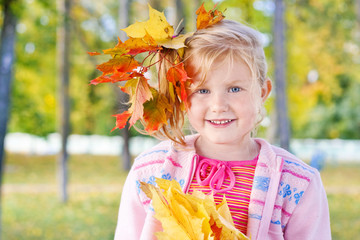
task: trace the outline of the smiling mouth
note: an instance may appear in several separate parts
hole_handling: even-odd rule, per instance
[[[234,120],[209,120],[209,122],[213,124],[220,125],[226,124],[231,122]]]

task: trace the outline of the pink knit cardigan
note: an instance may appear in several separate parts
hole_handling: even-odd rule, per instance
[[[324,240],[331,239],[330,223],[327,199],[321,180],[319,172],[283,149],[271,145],[263,139],[255,139],[261,148],[255,173],[249,207],[249,215],[247,235],[253,240],[281,239],[298,240]],[[154,232],[161,231],[161,224],[153,216],[154,212],[150,201],[140,189],[140,181],[155,184],[155,178],[176,179],[186,193],[194,174],[198,161],[193,144],[199,135],[193,135],[186,138],[187,148],[183,150],[175,149],[171,141],[164,141],[137,157],[128,176],[123,189],[120,206],[117,226],[115,234],[115,240],[155,240]]]

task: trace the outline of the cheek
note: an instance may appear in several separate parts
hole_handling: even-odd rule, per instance
[[[199,121],[203,121],[202,120],[204,117],[204,111],[201,105],[197,104],[193,102],[190,102],[190,105],[188,109],[187,110],[187,116],[190,123],[190,124],[194,127],[199,124]]]
[[[256,99],[247,98],[246,101],[242,101],[242,102],[235,105],[234,108],[238,109],[236,110],[235,110],[242,118],[243,120],[248,122],[249,124],[253,122],[256,122],[256,120],[258,117],[259,113],[261,109],[261,101],[257,101]]]
[[[199,118],[200,114],[199,110],[196,106],[195,108],[193,103],[188,109],[187,111],[187,115],[190,122],[192,122],[196,119]]]
[[[187,109],[188,114],[193,114],[198,112],[202,110],[201,109],[203,105],[199,99],[195,96],[190,96],[192,97],[189,97],[188,101],[189,105],[188,110]]]
[[[252,109],[253,107],[253,111],[258,112],[261,108],[263,104],[263,99],[261,97],[261,91],[260,89],[256,89],[258,90],[251,93],[249,101],[249,107],[250,105]]]
[[[198,132],[200,128],[200,122],[197,117],[192,114],[192,112],[188,111],[187,114],[187,118],[189,123],[191,127],[191,129],[193,129]]]

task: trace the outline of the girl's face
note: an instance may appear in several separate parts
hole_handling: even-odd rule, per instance
[[[195,85],[202,80],[194,76],[193,93],[189,96],[190,106],[187,113],[190,123],[200,135],[199,141],[205,146],[213,150],[223,145],[238,147],[247,147],[243,145],[250,144],[250,140],[251,132],[255,126],[262,104],[266,99],[271,89],[271,83],[268,79],[262,88],[258,82],[254,82],[249,68],[243,61],[239,60],[234,62],[233,67],[229,68],[229,62],[225,62],[219,66],[210,70],[203,84],[199,86]]]

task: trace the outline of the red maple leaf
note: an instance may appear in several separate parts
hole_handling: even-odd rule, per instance
[[[181,100],[184,102],[186,102],[187,98],[187,84],[188,76],[184,68],[184,64],[182,63],[180,63],[170,68],[169,69],[167,73],[167,79],[174,85],[177,95],[180,96]]]
[[[114,115],[112,116],[116,117],[116,126],[110,131],[114,131],[116,129],[121,129],[125,127],[127,123],[127,122],[131,115],[132,114],[127,111],[122,112],[124,113]]]

